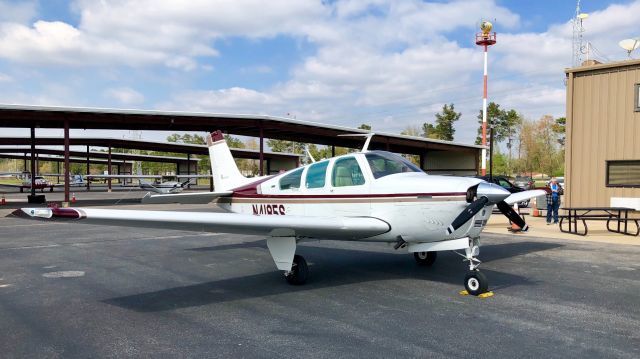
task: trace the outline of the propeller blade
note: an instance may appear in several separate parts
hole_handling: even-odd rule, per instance
[[[483,196],[476,200],[466,207],[464,211],[457,216],[446,230],[447,235],[449,235],[466,223],[476,214],[489,202],[488,198]]]
[[[506,201],[501,201],[497,203],[498,209],[513,223],[514,223],[520,227],[522,231],[528,231],[528,226],[524,220]]]
[[[507,204],[511,205],[517,202],[521,202],[535,197],[541,196],[546,194],[546,191],[542,190],[527,190],[529,191],[525,191],[517,193],[512,194],[504,200]]]

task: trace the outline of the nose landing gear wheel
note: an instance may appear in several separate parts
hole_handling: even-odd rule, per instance
[[[308,266],[306,261],[303,257],[299,255],[295,255],[293,261],[292,270],[285,274],[285,277],[288,283],[294,285],[301,285],[305,283],[307,279],[308,275]]]
[[[468,273],[465,277],[464,282],[465,288],[469,294],[477,296],[488,291],[488,281],[486,277],[481,272],[477,271],[472,271]]]
[[[414,252],[414,257],[417,263],[421,266],[425,266],[429,267],[429,266],[433,265],[437,258],[437,252],[433,251],[435,252]]]

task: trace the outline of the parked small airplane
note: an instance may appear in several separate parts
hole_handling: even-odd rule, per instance
[[[214,131],[208,139],[214,184],[217,192],[187,193],[147,196],[145,203],[207,203],[215,199],[218,205],[231,213],[123,210],[80,208],[23,208],[14,214],[38,218],[76,220],[80,223],[161,228],[264,235],[270,252],[278,269],[283,270],[287,281],[292,284],[304,284],[308,276],[307,261],[301,256],[295,254],[297,241],[308,239],[326,239],[392,243],[395,249],[406,248],[420,265],[430,266],[436,261],[437,251],[464,250],[463,256],[468,263],[469,271],[464,280],[465,289],[474,296],[488,291],[488,280],[479,270],[480,235],[495,206],[512,221],[525,230],[529,229],[523,220],[509,205],[539,195],[545,191],[534,190],[512,194],[499,186],[474,178],[429,175],[403,157],[384,151],[367,150],[372,134],[367,139],[362,151],[312,163],[278,175],[252,178],[242,176],[220,131]]]
[[[131,179],[148,179],[161,180],[163,176],[159,175],[129,175],[115,174],[107,175],[109,174],[101,175],[90,175],[90,174],[86,176],[87,181],[99,180],[116,179],[122,180]]]
[[[183,182],[173,181],[167,181],[156,184],[140,180],[140,188],[151,191],[156,193],[165,194],[169,194],[178,193],[182,192],[185,187],[191,182],[188,180]]]
[[[12,173],[11,175],[22,179],[22,184],[0,184],[0,187],[18,188],[23,193],[25,189],[30,190],[32,185],[31,178],[31,173],[26,171],[19,173]],[[56,185],[53,184],[47,180],[42,176],[36,175],[34,179],[33,185],[35,190],[40,190],[42,193],[47,187],[51,192],[53,189]]]

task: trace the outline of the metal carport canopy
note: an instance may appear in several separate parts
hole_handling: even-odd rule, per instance
[[[204,145],[199,145],[175,143],[122,139],[97,137],[75,137],[69,139],[70,146],[84,146],[141,150],[190,154],[209,156],[208,147]],[[260,151],[258,150],[239,148],[230,148],[234,158],[251,159],[259,159]],[[0,146],[25,146],[30,144],[31,139],[27,137],[0,137]],[[60,137],[37,137],[35,140],[35,146],[64,146],[64,138]],[[264,151],[265,160],[275,158],[296,160],[302,155],[287,153]],[[95,154],[99,156],[107,155],[107,153],[91,151],[90,154]],[[29,152],[31,149],[25,148],[14,152]],[[186,157],[182,158],[177,157],[172,161],[179,160],[187,161]],[[146,155],[140,155],[144,157],[150,157]]]
[[[273,116],[248,114],[221,114],[198,112],[182,112],[118,109],[58,107],[28,106],[24,105],[0,105],[0,127],[25,128],[63,128],[66,119],[70,128],[88,129],[139,130],[172,131],[208,131],[221,130],[229,134],[287,140],[295,140],[301,142],[357,148],[362,147],[363,139],[350,137],[337,137],[342,134],[367,133],[367,131],[341,126],[323,124]],[[423,154],[430,150],[478,152],[483,146],[473,145],[408,136],[376,132],[376,136],[372,139],[371,148],[410,154]]]

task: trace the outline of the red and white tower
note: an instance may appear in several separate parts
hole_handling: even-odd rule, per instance
[[[482,123],[482,145],[485,146],[482,150],[481,169],[483,177],[486,175],[487,162],[486,145],[487,147],[487,104],[488,82],[488,47],[496,43],[496,32],[491,33],[492,27],[491,22],[486,21],[482,21],[480,28],[481,32],[476,34],[476,44],[484,47],[484,78]]]

